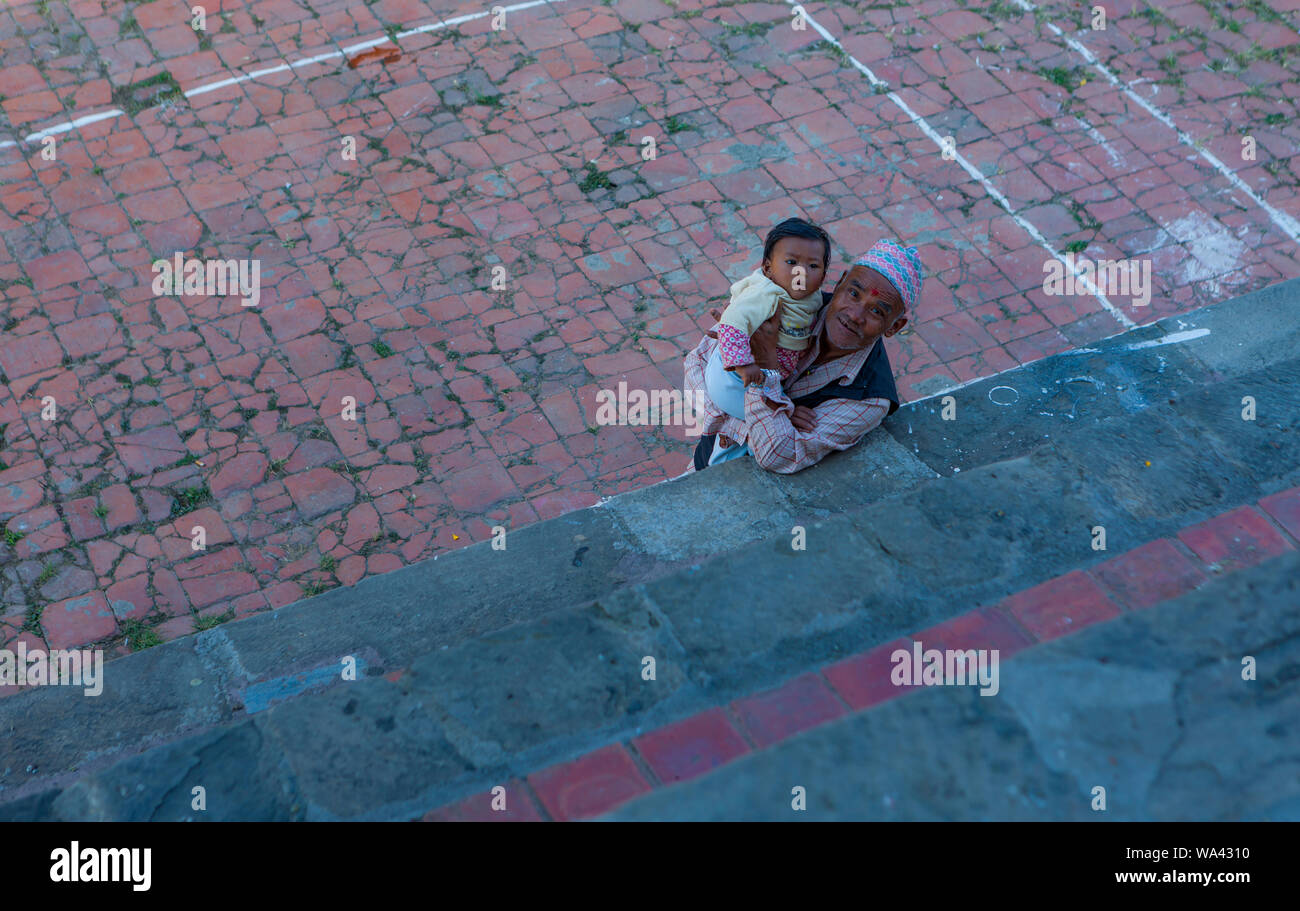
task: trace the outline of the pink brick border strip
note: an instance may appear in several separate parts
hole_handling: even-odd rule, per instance
[[[506,811],[492,811],[490,791],[426,813],[424,821],[563,821],[596,817],[645,792],[699,776],[751,751],[770,747],[806,730],[887,701],[917,687],[895,687],[890,680],[890,653],[917,640],[939,648],[998,648],[1003,658],[1098,623],[1161,603],[1198,588],[1212,576],[1228,574],[1300,546],[1300,486],[1183,528],[1172,538],[1157,539],[1086,570],[1075,570],[918,632],[801,675],[776,688],[709,709],[624,742],[615,743],[506,784]]]

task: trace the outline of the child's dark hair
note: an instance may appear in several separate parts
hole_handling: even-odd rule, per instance
[[[768,234],[765,241],[763,256],[765,262],[771,259],[776,242],[784,238],[795,237],[821,241],[824,249],[824,267],[829,266],[830,246],[830,238],[825,230],[804,220],[796,218],[790,218],[776,225]]]

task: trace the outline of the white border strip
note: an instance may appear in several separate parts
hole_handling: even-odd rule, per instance
[[[979,182],[990,196],[1041,246],[1054,258],[1060,261],[1069,269],[1071,265],[1030,222],[1016,212],[1002,193],[989,183],[980,170],[971,164],[960,152],[956,152],[956,160],[973,179]],[[860,72],[867,76],[873,87],[889,85],[854,57],[822,26],[803,8],[804,18],[823,38],[842,52]],[[1093,282],[1076,267],[1075,277],[1079,284],[1095,297],[1110,314],[1125,328],[1135,328],[1137,324],[1103,295]],[[901,110],[942,150],[944,145],[940,137],[932,127],[894,92],[889,90],[887,97]],[[785,0],[790,6],[799,6],[794,0]]]
[[[391,41],[395,43],[404,38],[454,26],[492,15],[490,10],[434,22],[396,33],[391,39],[387,35],[314,56],[250,72],[198,86],[183,92],[184,97],[190,98],[266,76],[342,57]],[[125,114],[120,109],[113,109],[65,122],[28,134],[20,140],[0,140],[0,149],[17,146],[21,143],[36,143],[48,137]],[[502,8],[506,13],[524,10],[539,6],[548,6],[560,3],[566,0],[531,0]]]
[[[1175,132],[1179,141],[1193,149],[1237,189],[1250,197],[1293,242],[1300,244],[1300,221],[1268,204],[1218,158],[1197,143],[1187,134],[1177,127],[1173,120],[1135,92],[1128,83],[1123,82],[1105,66],[1083,45],[1075,39],[1065,35],[1054,23],[1046,22],[1048,27],[1078,53],[1097,71],[1160,122]],[[1027,0],[1014,0],[1025,12],[1034,13],[1039,9]]]
[[[1212,330],[1205,328],[1193,329],[1176,332],[1154,339],[1122,346],[1121,350],[1138,350],[1172,344],[1177,344],[1203,337],[1210,334]],[[1079,348],[1060,353],[1063,354],[1076,354],[1099,353],[1099,349],[1091,348]]]

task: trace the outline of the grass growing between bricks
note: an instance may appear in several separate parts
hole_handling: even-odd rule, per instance
[[[235,618],[235,612],[233,609],[218,615],[200,616],[195,618],[195,627],[196,631],[201,632],[215,627]]]
[[[169,101],[174,101],[184,97],[183,91],[173,75],[165,70],[143,80],[112,90],[112,103],[130,117],[134,117],[141,111]]]
[[[579,189],[584,193],[589,193],[599,189],[613,189],[614,185],[606,173],[600,171],[594,163],[590,162],[586,165],[586,173],[579,185]]]
[[[302,595],[303,599],[314,597],[337,586],[337,584],[323,580],[312,580],[303,586]]]
[[[197,509],[201,506],[213,502],[213,497],[207,483],[205,482],[200,485],[180,490],[175,492],[175,498],[170,516],[174,518],[184,515]]]
[[[44,606],[38,606],[32,605],[26,612],[21,630],[32,633],[43,638],[44,634],[42,624],[42,618]]]
[[[1080,86],[1084,80],[1080,73],[1080,68],[1076,67],[1068,69],[1061,67],[1039,69],[1039,74],[1048,81],[1071,92]]]
[[[162,640],[154,630],[142,621],[137,619],[133,619],[122,622],[122,634],[131,651],[135,652],[161,644]]]

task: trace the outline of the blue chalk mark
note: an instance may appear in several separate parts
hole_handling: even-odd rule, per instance
[[[296,696],[309,689],[326,686],[341,681],[342,666],[341,662],[297,674],[267,680],[250,685],[243,695],[246,712],[252,714],[265,710],[277,702]],[[362,677],[366,664],[362,659],[356,658],[356,668],[358,679]]]

